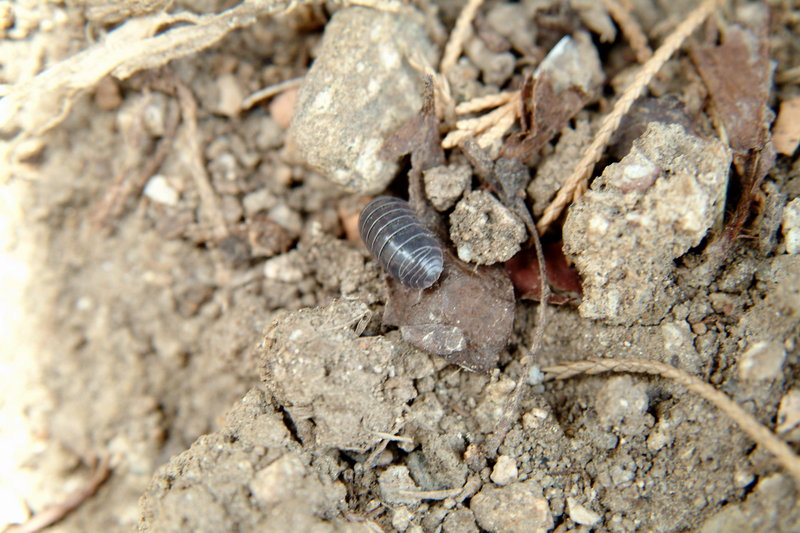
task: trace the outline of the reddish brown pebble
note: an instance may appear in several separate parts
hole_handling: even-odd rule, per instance
[[[287,129],[293,116],[294,108],[298,93],[298,88],[293,88],[285,91],[274,98],[269,105],[269,110],[272,117],[282,128]]]

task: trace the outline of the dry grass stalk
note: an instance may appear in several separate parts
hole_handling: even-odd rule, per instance
[[[528,379],[535,357],[541,348],[543,341],[547,318],[547,309],[550,296],[550,287],[547,277],[546,267],[543,249],[540,238],[533,225],[529,212],[527,217],[531,228],[531,240],[534,245],[539,266],[541,298],[538,310],[537,321],[534,331],[530,349],[526,349],[522,346],[523,357],[521,361],[521,370],[513,392],[504,410],[503,415],[498,423],[494,432],[487,440],[484,450],[489,457],[495,457],[498,449],[509,432],[518,413],[525,384]]]
[[[257,103],[272,97],[283,92],[300,86],[304,78],[302,77],[298,77],[281,82],[261,89],[251,94],[244,99],[242,105],[242,109],[249,109]]]
[[[651,58],[653,53],[648,44],[648,40],[641,27],[636,20],[631,14],[630,9],[625,7],[616,0],[601,0],[604,6],[608,12],[616,22],[634,52],[639,63],[644,63]]]
[[[516,121],[519,115],[519,106],[507,104],[501,108],[504,112],[493,125],[480,135],[477,138],[478,145],[482,148],[487,148],[500,139],[509,131]]]
[[[661,362],[645,359],[593,359],[584,361],[568,362],[541,369],[547,374],[551,374],[546,378],[562,380],[583,374],[591,375],[607,372],[621,372],[642,373],[660,376],[675,381],[708,401],[725,413],[749,436],[757,443],[771,452],[786,470],[793,476],[798,487],[800,487],[800,459],[787,444],[745,410],[719,390],[682,370]]]
[[[197,103],[190,90],[180,82],[176,82],[176,90],[181,110],[183,122],[187,130],[187,144],[188,148],[185,161],[194,180],[199,194],[202,206],[202,211],[210,220],[213,229],[212,233],[217,240],[221,240],[229,234],[222,210],[204,164],[203,152],[197,122]]]
[[[592,143],[554,199],[547,207],[537,225],[540,233],[545,233],[570,203],[577,200],[585,192],[591,171],[599,160],[614,133],[636,99],[641,95],[648,84],[666,62],[680,47],[688,36],[716,10],[723,0],[705,0],[680,24],[675,29],[647,62],[641,68],[639,73],[617,102],[612,111],[604,120]]]
[[[519,91],[511,91],[507,92],[502,92],[474,98],[466,102],[462,102],[455,107],[456,114],[465,114],[477,112],[503,105],[514,99],[519,99]]]
[[[104,457],[97,466],[86,486],[73,492],[61,503],[45,509],[32,517],[23,524],[9,527],[4,533],[33,533],[41,530],[61,520],[87,500],[92,497],[109,477],[111,473],[110,461],[109,457]]]
[[[456,122],[457,129],[449,132],[442,142],[442,147],[446,149],[457,146],[468,138],[475,137],[481,147],[485,147],[501,137],[512,127],[520,112],[519,100],[520,96],[519,92],[498,94],[502,97],[489,99],[485,102],[479,103],[488,107],[487,101],[504,101],[504,104],[490,112],[479,117],[460,120]],[[468,104],[476,101],[472,100]]]
[[[463,47],[471,32],[471,25],[479,8],[482,4],[484,0],[469,0],[460,13],[446,46],[440,64],[440,72],[446,75],[449,70],[455,65],[463,50]]]

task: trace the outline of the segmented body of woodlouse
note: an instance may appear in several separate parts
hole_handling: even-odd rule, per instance
[[[366,205],[360,214],[359,229],[361,237],[369,250],[378,261],[390,274],[407,287],[419,289],[428,288],[437,281],[443,271],[443,253],[439,243],[431,232],[420,223],[408,202],[393,197],[379,196]]]

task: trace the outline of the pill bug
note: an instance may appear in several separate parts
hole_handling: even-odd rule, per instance
[[[359,226],[360,235],[370,252],[389,273],[404,285],[410,288],[422,289],[430,287],[437,281],[443,271],[443,253],[440,245],[432,233],[419,222],[408,202],[390,196],[380,196],[368,203],[360,213]]]

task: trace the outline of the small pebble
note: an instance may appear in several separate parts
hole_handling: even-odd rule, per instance
[[[485,191],[474,191],[466,195],[457,205],[450,217],[451,226],[450,236],[457,249],[458,256],[462,261],[485,265],[508,261],[519,251],[521,243],[525,241],[527,234],[524,224],[493,196]]]
[[[771,341],[759,341],[753,343],[745,350],[739,363],[739,375],[740,379],[749,381],[758,380],[770,380],[779,377],[782,371],[784,362],[786,358],[786,353],[783,343]]]
[[[395,530],[402,532],[406,530],[409,526],[412,519],[413,519],[414,515],[407,507],[405,506],[394,509],[392,515],[392,525]]]
[[[777,432],[789,440],[796,442],[800,439],[800,431],[796,431],[800,425],[800,389],[792,389],[781,398],[778,414],[778,421]]]
[[[786,252],[789,254],[796,254],[800,253],[800,198],[796,198],[788,203],[784,209],[783,218],[782,230],[786,246]]]
[[[590,527],[596,525],[601,520],[601,516],[597,513],[580,504],[572,497],[568,497],[567,500],[568,509],[570,518],[576,523],[581,525],[590,526]]]
[[[272,118],[281,128],[286,129],[288,128],[294,112],[294,108],[297,98],[298,92],[298,88],[293,88],[285,91],[275,97],[271,102],[269,106],[269,111]]]
[[[233,117],[237,116],[241,110],[244,97],[243,92],[238,80],[234,75],[229,73],[219,76],[216,80],[216,88],[218,92],[218,98],[213,107],[213,111],[224,116]]]
[[[553,517],[547,501],[543,496],[541,487],[534,480],[516,483],[501,488],[485,487],[473,497],[470,503],[470,508],[473,512],[479,525],[486,530],[507,533],[531,533],[546,532],[552,529],[554,525]]]
[[[444,211],[451,208],[462,194],[468,185],[472,174],[470,166],[465,165],[442,165],[423,171],[425,188],[426,194],[435,208],[439,211]]]
[[[504,486],[516,480],[518,476],[518,471],[516,462],[513,458],[506,455],[502,455],[498,457],[490,477],[494,483],[500,486]]]
[[[145,196],[158,203],[171,206],[177,205],[179,198],[178,192],[171,186],[163,175],[157,174],[151,177],[146,184],[143,192]]]
[[[265,188],[261,188],[248,194],[243,198],[242,203],[245,212],[249,217],[260,211],[267,211],[275,206],[279,200],[269,191]]]
[[[403,466],[391,466],[379,476],[378,482],[383,501],[392,504],[412,504],[417,503],[421,500],[414,495],[404,495],[401,491],[408,491],[419,490],[410,475],[408,467]]]
[[[144,108],[142,114],[142,121],[148,133],[153,137],[160,137],[164,135],[166,131],[166,120],[168,101],[164,93],[154,92],[148,96],[150,100]]]
[[[265,261],[264,266],[264,274],[267,279],[277,281],[288,283],[294,283],[302,280],[304,276],[303,269],[298,266],[298,255],[292,252],[288,252]]]
[[[100,80],[95,89],[94,98],[95,104],[101,109],[105,111],[110,111],[115,110],[121,105],[122,101],[121,92],[117,83],[112,77],[106,76]]]

